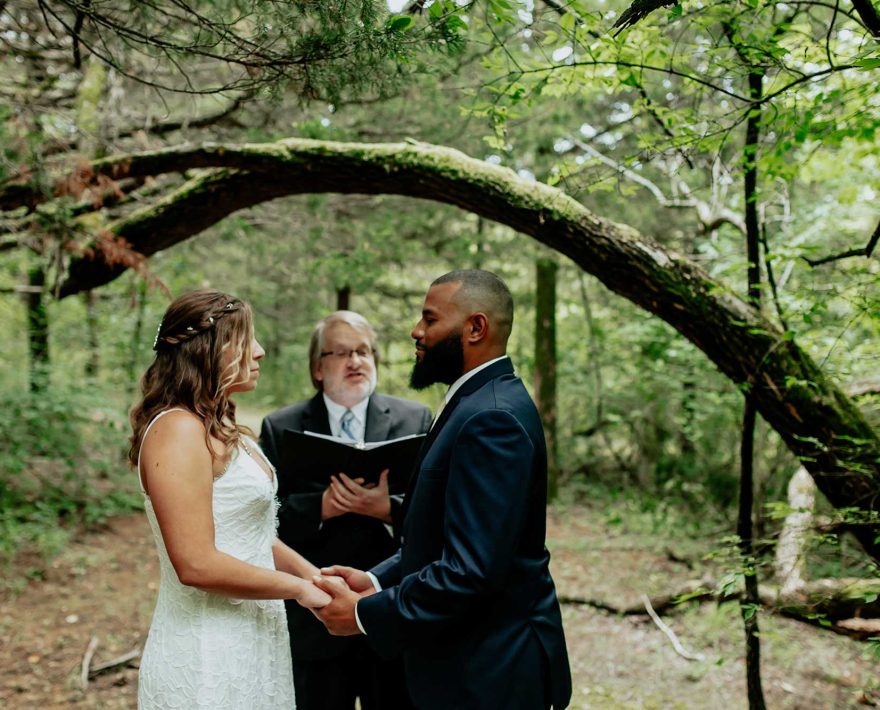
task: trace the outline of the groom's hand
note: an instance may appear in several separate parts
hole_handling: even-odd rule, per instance
[[[363,596],[365,596],[376,592],[372,579],[363,571],[350,567],[337,565],[320,569],[322,575],[341,577],[351,590]]]
[[[315,585],[332,597],[332,601],[328,604],[319,609],[312,609],[313,613],[323,622],[331,635],[344,636],[356,635],[361,633],[355,618],[355,607],[361,595],[349,588],[343,580],[337,577],[320,576],[316,575],[313,579]]]

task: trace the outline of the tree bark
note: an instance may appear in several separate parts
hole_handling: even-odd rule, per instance
[[[141,350],[141,342],[147,301],[148,285],[145,280],[138,280],[133,290],[133,296],[136,315],[135,322],[131,334],[128,357],[126,364],[127,378],[132,398],[138,390],[139,386],[137,373],[139,369],[138,364],[138,357]]]
[[[807,583],[798,594],[783,598],[776,588],[762,586],[759,590],[760,605],[766,610],[829,630],[863,639],[880,633],[880,579],[824,579]],[[683,597],[687,602],[714,603],[741,601],[742,592],[738,591],[719,596],[714,590],[717,583],[708,579],[686,581],[674,592],[657,595],[649,600],[657,613],[667,613],[684,606]],[[560,595],[559,600],[562,605],[582,605],[624,616],[641,616],[647,613],[643,602],[626,606],[579,596]]]
[[[744,596],[740,603],[746,639],[746,659],[747,692],[750,710],[765,710],[766,704],[763,693],[760,661],[759,596],[753,539],[754,477],[754,443],[757,408],[751,392],[746,391],[742,429],[740,499],[737,531],[745,569]],[[763,71],[750,68],[748,76],[750,98],[756,103],[748,115],[743,153],[746,241],[748,265],[747,274],[748,303],[760,312],[761,304],[760,234],[758,212],[758,172],[757,161],[761,116],[760,102],[763,91]]]
[[[787,489],[788,504],[791,510],[784,520],[775,555],[775,576],[780,585],[780,596],[788,597],[802,589],[806,583],[804,575],[806,544],[806,539],[813,528],[813,511],[815,504],[815,484],[805,469],[801,466],[790,479]]]
[[[756,419],[756,409],[752,396],[746,395],[743,418],[741,448],[741,473],[739,506],[737,531],[744,570],[744,591],[739,603],[744,627],[746,645],[745,662],[748,701],[750,710],[764,710],[766,706],[763,694],[761,674],[759,614],[760,606],[757,571],[752,534],[754,435]]]
[[[541,415],[544,428],[547,448],[548,470],[548,500],[552,501],[558,496],[559,476],[557,433],[557,363],[556,332],[556,290],[558,266],[555,260],[540,256],[536,261],[535,350],[535,365],[534,372],[536,405]]]
[[[351,288],[348,284],[336,290],[336,310],[349,310],[350,306]]]
[[[781,612],[802,615],[820,615],[831,621],[835,621],[855,617],[876,618],[880,617],[880,579],[822,579],[806,582],[796,593],[783,596],[781,592],[772,605]]]
[[[832,505],[858,509],[866,521],[853,532],[874,559],[880,560],[880,527],[876,513],[880,506],[880,440],[853,403],[829,380],[794,340],[695,264],[643,236],[629,226],[602,219],[556,188],[518,177],[513,171],[470,158],[456,150],[421,143],[363,144],[291,139],[272,144],[244,145],[211,144],[120,156],[92,163],[96,172],[120,178],[214,167],[218,169],[197,176],[153,206],[146,207],[110,226],[112,232],[125,238],[135,250],[149,256],[184,240],[238,210],[285,195],[315,193],[399,194],[453,204],[531,236],[568,257],[615,292],[666,321],[702,350],[728,378],[751,393],[758,411],[802,461]],[[60,294],[68,295],[109,282],[127,270],[125,263],[108,263],[98,252],[73,260]]]
[[[25,296],[27,311],[28,334],[30,363],[30,391],[36,393],[44,392],[48,386],[50,360],[49,347],[49,323],[44,291],[45,283],[45,270],[40,264],[29,271],[28,278],[29,289]]]
[[[100,360],[100,353],[98,329],[99,329],[99,320],[96,311],[96,295],[94,290],[88,290],[83,295],[86,312],[86,336],[88,357],[85,364],[84,371],[86,378],[93,378],[97,376],[99,370]]]

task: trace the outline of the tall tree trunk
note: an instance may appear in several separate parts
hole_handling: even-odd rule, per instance
[[[536,262],[535,350],[535,387],[536,403],[542,418],[547,446],[548,468],[548,500],[553,500],[558,496],[559,476],[557,434],[557,360],[556,337],[556,289],[558,265],[552,258],[539,257]]]
[[[25,296],[27,311],[27,318],[30,364],[30,390],[36,394],[45,391],[48,385],[50,361],[49,344],[49,323],[44,291],[45,283],[45,271],[41,264],[30,269],[28,276],[28,283],[31,288]]]
[[[148,285],[146,280],[140,278],[135,287],[135,302],[136,316],[129,347],[129,355],[127,365],[127,381],[131,389],[132,397],[137,392],[138,384],[138,366],[146,307]]]
[[[348,284],[336,290],[336,310],[349,310],[350,308],[351,287]]]
[[[474,243],[475,250],[474,255],[473,268],[482,269],[485,256],[485,240],[484,236],[485,232],[485,221],[483,217],[478,215],[477,218],[477,226],[476,239]]]
[[[762,710],[766,708],[762,687],[760,656],[760,643],[758,614],[760,607],[756,561],[754,555],[752,535],[753,481],[753,451],[756,410],[753,399],[747,395],[745,401],[742,429],[741,452],[741,478],[739,504],[739,515],[737,529],[744,572],[744,594],[739,603],[744,624],[746,644],[746,668],[748,701],[750,710]]]
[[[802,590],[806,583],[805,572],[805,557],[809,536],[813,527],[813,512],[815,505],[815,483],[804,468],[800,467],[791,478],[787,488],[788,504],[791,510],[784,521],[775,553],[775,575],[780,586],[779,596],[784,599],[793,597]]]
[[[746,639],[746,667],[749,709],[764,710],[766,706],[762,690],[758,612],[760,604],[756,561],[754,557],[753,536],[754,443],[757,409],[753,396],[746,392],[742,427],[740,492],[737,530],[745,572],[745,591],[740,604]],[[748,269],[748,300],[756,308],[760,308],[760,236],[757,206],[757,155],[761,115],[760,108],[753,108],[748,117],[744,150],[744,188]],[[763,73],[754,68],[749,74],[750,96],[757,107],[762,95]]]
[[[89,290],[83,294],[86,311],[87,349],[88,354],[84,369],[85,374],[87,378],[95,378],[98,373],[100,361],[100,356],[98,330],[98,319],[96,311],[96,294],[94,290]]]

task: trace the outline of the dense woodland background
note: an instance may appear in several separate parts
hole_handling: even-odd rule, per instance
[[[843,618],[877,616],[880,379],[878,260],[880,18],[869,0],[665,2],[598,0],[379,3],[368,0],[292,4],[241,0],[121,2],[0,2],[0,325],[0,547],[6,590],[18,590],[82,529],[142,505],[125,462],[127,416],[168,296],[198,286],[214,286],[247,299],[255,308],[257,335],[267,352],[259,389],[239,400],[246,421],[311,394],[306,352],[313,323],[338,305],[362,312],[375,324],[381,341],[380,389],[437,406],[441,390],[415,394],[406,387],[413,354],[409,335],[430,280],[453,267],[495,270],[511,286],[518,306],[510,356],[541,405],[554,444],[557,505],[622,499],[663,526],[712,532],[702,552],[724,558],[724,571],[703,591],[741,595],[750,669],[759,669],[756,610],[778,598],[759,594],[758,583],[785,587],[776,553],[786,516],[815,512],[794,537],[796,612],[828,627]],[[843,614],[813,598],[805,612],[804,584],[816,579],[867,581]],[[239,144],[276,145],[287,138],[334,142],[292,144],[284,169]],[[809,493],[791,503],[787,487],[803,464],[835,503]],[[421,144],[444,145],[511,172],[507,178],[451,157],[448,165]],[[607,244],[644,245],[658,270],[645,270],[602,248]],[[373,178],[371,144],[394,143],[388,184]],[[765,377],[760,367],[794,348],[792,357],[810,377],[781,367]],[[758,420],[770,389],[777,392],[780,415]],[[743,316],[721,323],[711,305],[718,300]],[[552,207],[563,192],[587,210]],[[221,144],[194,159],[187,151],[206,143]],[[763,705],[752,673],[749,706]],[[353,163],[334,162],[342,149],[358,153]],[[868,648],[877,647],[880,628],[868,627]],[[544,201],[529,222],[530,193]],[[419,162],[423,158],[445,171],[439,179]],[[822,599],[838,597],[842,586],[831,584]],[[724,334],[705,346],[700,333]],[[776,345],[755,349],[768,332]],[[816,435],[797,427],[812,418]]]

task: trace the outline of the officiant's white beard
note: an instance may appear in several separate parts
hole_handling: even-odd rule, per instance
[[[373,394],[377,385],[377,374],[374,367],[369,373],[364,373],[365,378],[355,383],[348,382],[344,379],[337,381],[330,382],[325,379],[323,383],[323,392],[335,402],[343,406],[352,407]]]

